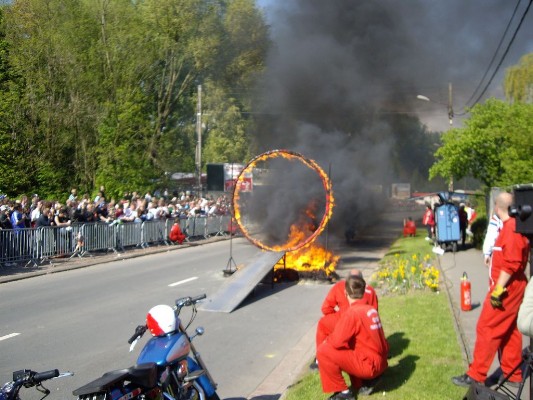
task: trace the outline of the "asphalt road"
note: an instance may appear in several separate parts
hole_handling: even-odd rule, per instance
[[[228,265],[231,253],[236,264],[241,265],[254,258],[260,250],[241,238],[167,250],[163,247],[140,257],[126,258],[111,255],[104,260],[84,264],[83,260],[68,262],[64,265],[41,267],[48,274],[14,281],[24,275],[30,276],[34,273],[25,269],[7,272],[0,287],[0,384],[11,379],[12,371],[25,368],[41,371],[57,368],[62,371],[72,371],[76,376],[50,381],[47,386],[52,392],[50,398],[74,398],[71,391],[108,371],[133,365],[147,337],[143,338],[131,354],[127,341],[137,325],[144,323],[147,311],[156,304],[172,304],[177,297],[206,293],[209,299],[227,279],[222,272]],[[230,314],[200,310],[191,328],[202,325],[205,329],[205,335],[194,340],[218,385],[219,397],[228,400],[277,400],[290,384],[294,382],[313,355],[315,325],[320,315],[320,305],[331,285],[300,282],[257,286],[250,297]],[[360,268],[366,278],[377,268],[377,264],[400,233],[403,219],[408,215],[418,215],[416,210],[391,210],[383,215],[380,222],[366,229],[351,243],[332,239],[329,244],[332,251],[342,257],[336,271],[343,277],[351,268]],[[25,399],[40,399],[35,389],[23,389],[21,397]],[[186,322],[188,313],[181,315]]]
[[[76,376],[50,381],[47,386],[52,392],[50,398],[73,398],[72,390],[110,370],[133,365],[148,335],[143,338],[131,354],[127,341],[137,325],[144,323],[147,311],[156,304],[172,304],[176,298],[187,295],[214,294],[226,278],[222,272],[229,259],[229,240],[204,245],[114,262],[2,284],[0,288],[0,383],[11,380],[12,371],[25,368],[41,371],[57,368],[61,371],[72,371]],[[218,394],[223,399],[246,399],[280,362],[283,358],[314,325],[319,317],[321,303],[330,285],[302,283],[287,284],[259,285],[245,302],[232,313],[199,312],[191,328],[201,325],[205,328],[205,335],[194,340],[218,385]],[[233,239],[232,255],[237,265],[245,263],[259,251],[243,239]],[[34,389],[23,389],[21,397],[27,399],[40,398]],[[182,319],[186,321],[189,314],[185,312]],[[274,399],[280,393],[272,393]]]

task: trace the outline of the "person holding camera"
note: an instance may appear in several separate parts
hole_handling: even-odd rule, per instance
[[[521,369],[517,369],[511,373],[522,360],[522,336],[517,327],[516,321],[519,308],[522,302],[527,282],[525,270],[528,261],[529,249],[529,243],[526,237],[516,232],[516,220],[510,216],[509,211],[513,199],[511,193],[500,193],[496,199],[495,210],[503,225],[492,250],[489,281],[490,287],[483,304],[476,328],[476,341],[473,354],[473,360],[465,374],[451,378],[455,385],[468,387],[475,381],[483,384],[496,353],[500,353],[500,365],[504,375],[512,385],[516,385],[522,380]]]

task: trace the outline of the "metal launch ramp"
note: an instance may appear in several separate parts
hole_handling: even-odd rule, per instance
[[[232,275],[226,278],[227,280],[213,296],[209,296],[198,308],[202,310],[229,313],[239,306],[239,305],[267,275],[273,268],[280,259],[284,256],[285,252],[260,252],[255,256],[241,268],[236,270]]]

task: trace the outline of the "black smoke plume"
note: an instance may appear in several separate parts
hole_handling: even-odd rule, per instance
[[[331,175],[336,203],[331,229],[342,234],[346,228],[372,223],[385,207],[380,194],[387,198],[389,186],[398,178],[390,157],[392,148],[401,144],[406,119],[417,121],[419,111],[428,109],[415,96],[420,93],[443,105],[433,104],[437,116],[447,122],[448,83],[453,82],[453,102],[457,110],[468,99],[478,84],[494,53],[517,2],[496,0],[450,1],[422,0],[263,0],[263,4],[271,25],[273,45],[269,56],[265,75],[258,88],[256,106],[258,129],[253,135],[260,151],[285,148],[295,151],[315,160]],[[310,198],[320,198],[323,193],[319,184],[305,184],[299,173],[291,177],[291,167],[287,167],[279,180],[283,193],[272,190],[261,195],[271,221],[292,220],[301,212],[292,205],[302,206]],[[532,23],[530,15],[503,66],[515,63],[528,49]],[[501,94],[502,70],[488,94]],[[434,114],[422,115],[426,124]],[[275,231],[276,222],[264,225]]]

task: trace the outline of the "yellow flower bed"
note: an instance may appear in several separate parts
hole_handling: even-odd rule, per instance
[[[419,290],[428,288],[433,291],[438,291],[439,287],[439,271],[432,263],[433,257],[427,253],[422,259],[417,253],[406,257],[396,253],[393,257],[388,257],[383,261],[381,266],[372,276],[371,281],[372,287],[379,288],[384,292],[392,292],[405,293],[412,289]]]

